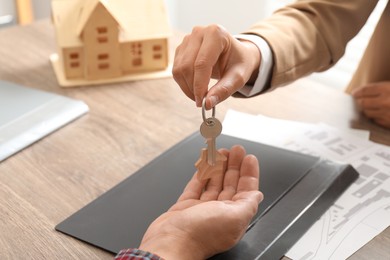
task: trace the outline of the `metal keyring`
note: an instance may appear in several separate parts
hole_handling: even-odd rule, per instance
[[[203,120],[207,125],[211,125],[209,124],[213,122],[211,121],[206,119],[206,107],[205,109],[206,103],[206,97],[204,97],[202,103],[202,114]],[[215,107],[213,107],[212,110],[212,116],[214,119],[215,115]]]

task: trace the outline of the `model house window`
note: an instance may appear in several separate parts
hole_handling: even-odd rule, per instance
[[[96,28],[98,33],[99,34],[107,33],[107,27],[98,27]]]
[[[162,46],[160,45],[153,45],[153,51],[161,51],[162,50]]]
[[[102,53],[104,54],[98,54],[98,60],[105,60],[109,58],[109,55],[106,53]]]
[[[108,42],[108,38],[105,36],[101,36],[97,37],[98,42],[100,43],[104,43]]]
[[[132,43],[131,47],[131,51],[132,55],[136,56],[138,55],[142,55],[142,44],[139,42],[134,42],[136,43]]]
[[[79,62],[71,62],[70,65],[71,68],[75,68],[79,67]]]
[[[160,45],[153,45],[153,49],[152,47],[153,53],[153,59],[157,60],[162,58],[162,46]]]
[[[131,44],[131,49],[132,61],[132,65],[136,67],[137,66],[142,66],[142,43],[140,42],[135,42]]]
[[[109,64],[107,63],[102,63],[98,65],[98,68],[102,70],[107,69],[109,68]]]
[[[96,27],[97,33],[98,33],[97,40],[100,43],[104,43],[108,42],[108,38],[107,34],[108,30],[107,27],[100,26],[102,27]]]
[[[79,59],[79,53],[77,52],[70,52],[68,56],[70,60],[70,68],[78,68],[80,66]]]
[[[78,59],[79,58],[79,54],[75,52],[69,54],[70,59]]]
[[[160,54],[154,54],[153,57],[153,59],[161,59],[162,57],[162,55]]]
[[[136,58],[132,60],[133,67],[134,66],[141,66],[142,64],[142,59],[140,58]]]

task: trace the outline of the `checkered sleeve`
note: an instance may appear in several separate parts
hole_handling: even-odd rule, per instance
[[[124,249],[122,250],[116,255],[115,260],[164,260],[164,259],[156,255],[149,252],[144,251],[136,248],[130,248],[128,249]]]

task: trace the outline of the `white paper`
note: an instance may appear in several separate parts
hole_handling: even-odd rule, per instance
[[[312,124],[301,123],[299,122],[282,120],[271,118],[260,115],[252,115],[232,110],[228,110],[223,122],[223,128],[222,133],[231,136],[275,146],[282,147],[295,135],[301,133],[308,128],[312,127]]]
[[[293,259],[346,259],[390,225],[390,148],[341,133],[329,127],[319,126],[318,131],[312,130],[297,137],[294,141],[287,145],[288,149],[294,148],[296,150],[325,157],[333,160],[347,162],[354,166],[360,175],[359,179],[352,184],[334,204],[293,247],[286,255]]]
[[[325,124],[309,124],[251,115],[229,110],[222,125],[224,134],[264,143],[303,153],[324,157],[335,161],[339,161],[351,164],[360,174],[359,179],[353,183],[333,205],[286,254],[291,259],[346,259],[390,225],[390,147],[374,143],[366,140],[370,133],[363,131],[340,130]]]

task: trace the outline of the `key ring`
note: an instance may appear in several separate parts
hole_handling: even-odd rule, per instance
[[[208,125],[212,125],[214,121],[206,119],[206,107],[205,109],[206,103],[206,97],[204,97],[202,103],[202,113],[203,121]],[[212,109],[212,118],[216,117],[215,116],[215,112],[216,114],[215,110],[216,110],[214,106]]]

